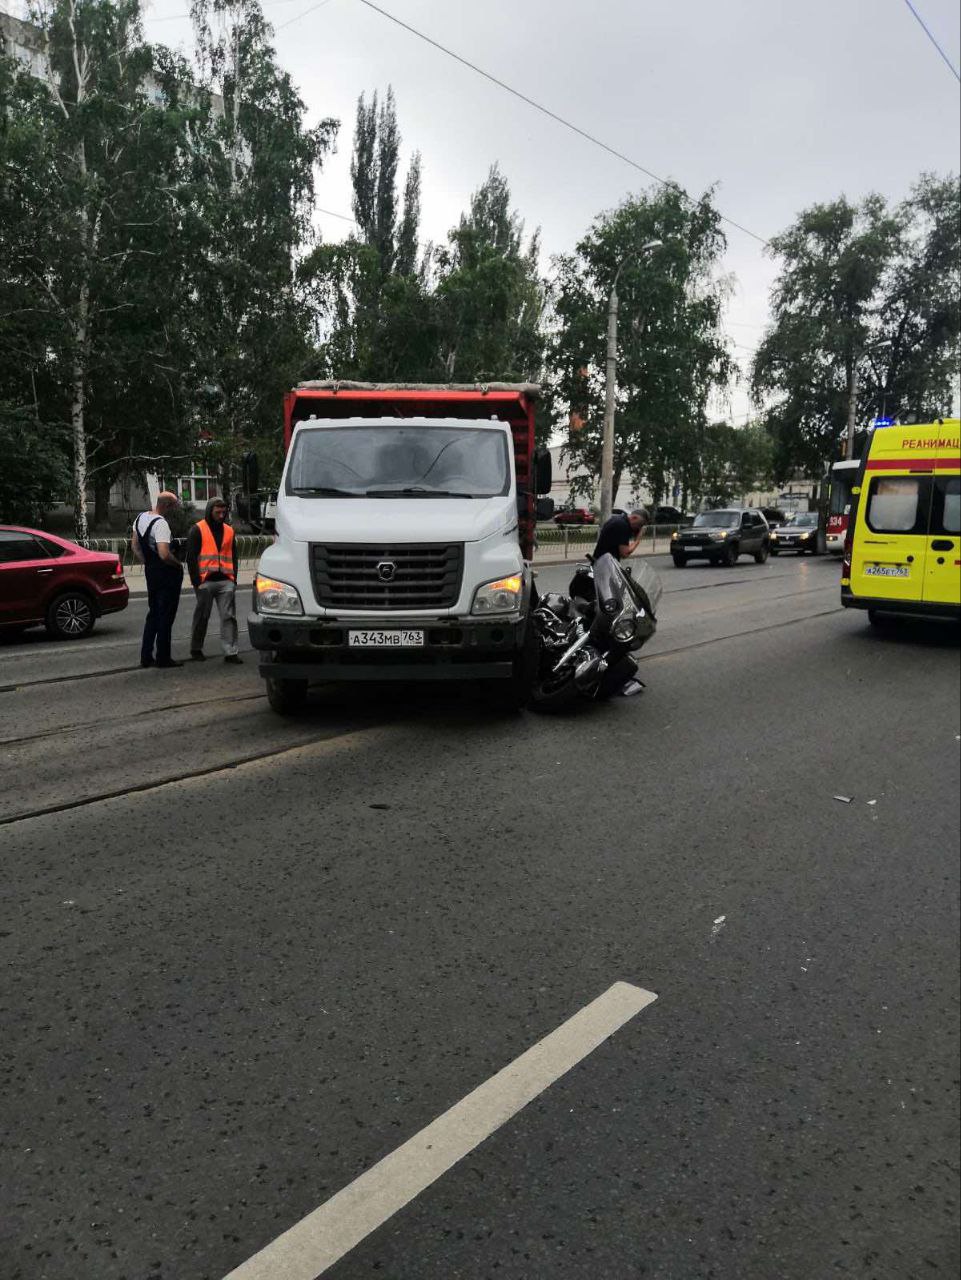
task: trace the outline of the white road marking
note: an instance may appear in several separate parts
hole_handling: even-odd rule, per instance
[[[658,997],[654,993],[625,982],[617,982],[601,995],[286,1232],[229,1274],[226,1280],[314,1280],[414,1198]]]

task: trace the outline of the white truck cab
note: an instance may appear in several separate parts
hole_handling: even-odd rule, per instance
[[[505,701],[524,702],[535,650],[528,620],[533,588],[532,570],[520,541],[533,502],[529,473],[518,484],[517,426],[496,413],[480,419],[472,396],[469,416],[457,417],[458,403],[405,417],[326,416],[323,404],[291,425],[287,457],[277,497],[276,541],[263,553],[255,580],[249,630],[273,708],[288,713],[303,704],[309,683],[352,680],[490,679]],[[550,481],[541,464],[540,488]]]

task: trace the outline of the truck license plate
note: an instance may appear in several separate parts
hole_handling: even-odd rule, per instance
[[[866,576],[874,576],[896,578],[906,578],[910,576],[910,567],[901,565],[873,565],[866,567],[864,571]]]
[[[424,647],[424,632],[420,630],[360,630],[348,632],[348,647],[364,647],[381,648],[404,647]]]

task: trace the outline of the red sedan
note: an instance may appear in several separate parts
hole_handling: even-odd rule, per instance
[[[91,551],[49,533],[16,526],[0,526],[0,629],[21,629],[43,623],[50,634],[65,639],[75,639],[89,634],[100,615],[126,609],[130,592],[124,577],[122,563],[117,554]]]
[[[592,510],[587,507],[569,507],[559,510],[554,517],[555,523],[559,525],[592,525],[596,522],[596,518]]]

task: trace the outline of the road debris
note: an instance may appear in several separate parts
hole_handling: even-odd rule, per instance
[[[836,801],[838,801],[842,803],[849,804],[852,802],[853,797],[838,794],[833,797]]]
[[[726,919],[726,915],[721,915],[714,920],[712,925],[711,938],[712,940],[718,936],[725,925]]]

